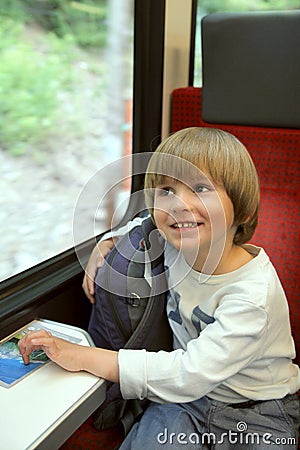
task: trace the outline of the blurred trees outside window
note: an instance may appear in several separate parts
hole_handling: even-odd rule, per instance
[[[1,187],[0,208],[1,224],[0,245],[1,249],[0,280],[5,279],[73,246],[72,223],[74,210],[78,196],[97,171],[103,169],[101,177],[103,192],[109,188],[109,174],[104,169],[107,165],[131,151],[128,135],[131,131],[131,119],[130,110],[133,86],[133,0],[7,0],[0,3],[0,152]],[[109,209],[103,202],[96,215],[88,200],[80,212],[83,219],[95,221],[95,234],[104,231],[110,222]],[[130,195],[127,189],[122,198]]]

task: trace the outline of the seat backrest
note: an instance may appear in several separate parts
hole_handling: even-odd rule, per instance
[[[202,38],[203,87],[203,119],[208,122],[262,126],[300,128],[300,116],[299,112],[300,94],[300,10],[292,11],[277,11],[242,13],[221,13],[211,14],[204,17],[201,24]]]

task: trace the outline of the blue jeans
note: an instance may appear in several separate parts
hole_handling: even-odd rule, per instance
[[[151,403],[139,422],[135,424],[121,446],[119,450],[168,450],[199,449],[232,450],[249,449],[253,450],[292,449],[297,449],[298,435],[300,416],[300,407],[299,398],[295,395],[289,395],[283,399],[258,402],[254,404],[250,402],[238,407],[204,397],[193,402],[181,404],[161,404]]]

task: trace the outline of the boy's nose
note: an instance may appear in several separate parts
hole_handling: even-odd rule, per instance
[[[194,210],[194,206],[192,201],[189,195],[185,194],[180,194],[178,195],[174,195],[173,199],[172,200],[171,208],[172,212],[188,211],[192,211]]]

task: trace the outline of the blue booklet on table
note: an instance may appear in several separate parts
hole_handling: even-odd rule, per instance
[[[39,368],[46,363],[50,361],[49,360],[45,353],[41,350],[34,351],[31,355],[29,364],[25,365],[19,351],[18,344],[19,340],[29,331],[44,329],[59,337],[75,342],[79,342],[80,340],[62,333],[53,332],[53,329],[47,327],[47,323],[42,320],[36,320],[32,322],[0,342],[0,386],[8,388],[12,386],[33,371]]]

